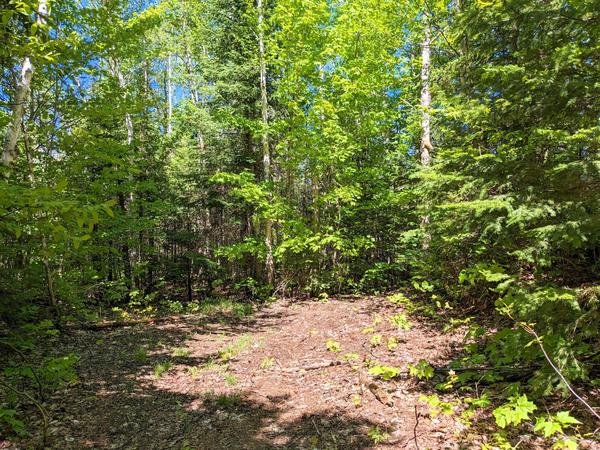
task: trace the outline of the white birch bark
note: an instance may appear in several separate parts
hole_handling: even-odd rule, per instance
[[[167,120],[167,133],[169,136],[172,132],[172,126],[173,104],[172,77],[172,54],[169,50],[167,58]]]
[[[431,59],[431,31],[429,21],[429,16],[425,12],[424,17],[424,38],[422,44],[422,49],[421,84],[422,82],[420,104],[422,112],[421,123],[422,132],[420,146],[420,159],[423,167],[429,167],[431,163],[431,153],[433,149],[431,141],[430,114],[431,98],[430,81]],[[427,230],[430,220],[429,214],[425,214],[421,220],[421,225],[424,231],[424,235],[422,243],[423,250],[428,250],[431,239],[431,236]]]
[[[431,97],[430,84],[431,46],[431,31],[427,15],[425,16],[424,37],[422,44],[422,51],[421,84],[422,82],[420,104],[422,112],[421,123],[422,133],[420,147],[421,164],[427,168],[431,162],[431,153],[433,149],[431,141],[430,116]]]
[[[17,158],[16,147],[21,134],[21,126],[25,111],[25,106],[30,97],[32,77],[33,79],[34,67],[29,56],[25,56],[22,62],[20,76],[17,83],[12,111],[11,119],[4,138],[2,161],[3,165],[11,165]],[[48,11],[48,7],[47,0],[40,0],[38,4],[36,21],[39,30],[47,23]]]
[[[268,106],[267,85],[266,62],[266,56],[264,40],[264,13],[262,0],[257,0],[258,26],[259,62],[259,68],[261,101],[261,114],[263,126],[262,139],[261,137],[262,148],[264,180],[268,182],[271,178],[271,160],[267,127],[268,125]],[[273,225],[271,219],[267,218],[265,226],[265,236],[266,258],[265,262],[267,277],[267,282],[272,285],[274,278],[274,266],[272,245],[273,237]]]

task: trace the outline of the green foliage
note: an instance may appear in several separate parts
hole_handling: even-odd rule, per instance
[[[134,359],[139,362],[145,362],[148,356],[147,351],[144,347],[139,347],[135,350],[134,355]]]
[[[367,433],[368,437],[376,444],[378,444],[382,442],[384,442],[391,436],[384,430],[383,430],[376,426],[369,429]]]
[[[441,400],[438,395],[434,394],[429,396],[423,395],[420,398],[420,400],[426,402],[429,406],[430,410],[430,414],[433,418],[440,414],[449,415],[453,415],[456,404],[452,402],[446,402]]]
[[[531,413],[537,409],[537,407],[533,402],[529,401],[525,394],[521,395],[515,394],[517,395],[510,396],[505,404],[493,410],[493,413],[496,423],[500,428],[504,428],[510,425],[517,426],[524,420],[528,420]]]
[[[154,375],[156,378],[160,378],[167,372],[171,369],[172,365],[169,361],[164,363],[160,363],[156,364],[153,370]]]
[[[175,357],[184,358],[189,357],[190,353],[190,350],[184,347],[178,347],[172,349],[172,356]]]
[[[11,431],[17,435],[23,437],[28,435],[24,422],[23,422],[16,417],[17,412],[13,409],[8,409],[0,406],[0,424],[4,423],[8,426]]]
[[[221,361],[226,362],[235,358],[239,354],[247,350],[252,343],[252,338],[249,334],[245,334],[233,342],[229,344],[223,349],[219,350],[219,357]]]
[[[369,342],[371,345],[372,346],[378,346],[381,344],[382,340],[382,335],[378,334],[374,334],[371,338]]]
[[[568,411],[559,411],[558,413],[551,415],[537,417],[535,422],[534,431],[539,432],[547,438],[554,436],[556,434],[564,434],[565,429],[574,425],[580,424],[582,423],[570,415]]]
[[[388,320],[393,324],[400,329],[406,330],[410,329],[412,325],[404,313],[398,313],[398,314],[388,317]]]
[[[337,353],[341,352],[341,344],[338,342],[332,339],[328,338],[325,343],[327,350],[333,353]]]
[[[261,361],[259,367],[264,370],[271,368],[273,366],[275,362],[275,358],[273,357],[264,357]]]
[[[434,369],[425,359],[420,359],[416,365],[411,364],[407,364],[407,368],[409,369],[409,374],[414,377],[418,378],[419,380],[432,378],[434,374]]]
[[[401,372],[399,368],[393,367],[380,365],[376,365],[369,368],[368,372],[372,375],[381,378],[386,381],[399,376]]]

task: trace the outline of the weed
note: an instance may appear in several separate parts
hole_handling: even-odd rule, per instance
[[[154,374],[156,378],[159,378],[165,373],[172,367],[172,365],[169,361],[165,363],[161,363],[157,364],[154,368]]]
[[[400,329],[408,330],[412,326],[406,315],[402,313],[398,313],[398,314],[388,317],[388,320],[393,324]]]
[[[347,353],[343,356],[343,360],[348,362],[352,361],[356,361],[359,360],[360,356],[359,354],[355,353]]]
[[[225,373],[223,377],[227,384],[232,386],[237,384],[238,382],[238,381],[237,377],[233,374],[229,373]]]
[[[259,365],[260,369],[268,369],[274,365],[275,359],[272,357],[267,357],[263,358]]]
[[[341,345],[340,343],[336,341],[331,339],[327,339],[326,344],[327,349],[331,352],[336,353],[337,353],[341,351]]]
[[[376,426],[369,429],[368,433],[367,433],[374,443],[377,444],[383,442],[388,439],[390,435],[385,430],[381,430],[380,428]]]
[[[147,357],[147,352],[145,348],[143,347],[139,347],[135,350],[134,355],[134,359],[139,362],[143,362],[146,361]]]
[[[187,357],[190,355],[190,351],[186,348],[182,347],[177,347],[179,348],[173,348],[172,352],[172,356],[175,357]]]
[[[422,359],[415,365],[407,364],[407,368],[409,369],[409,374],[414,377],[418,378],[419,380],[424,379],[429,379],[433,377],[434,373],[434,369],[426,360]]]
[[[252,339],[250,335],[246,334],[239,338],[239,339],[228,345],[223,349],[219,351],[220,359],[224,361],[228,361],[232,359],[239,354],[244,351],[251,345]]]
[[[386,381],[391,379],[400,375],[400,369],[394,367],[379,365],[375,365],[368,370],[369,374],[379,377]]]
[[[194,378],[198,377],[202,369],[200,367],[196,366],[192,366],[187,368],[187,372],[189,376]]]
[[[397,348],[398,344],[398,341],[396,337],[392,336],[393,337],[388,338],[387,343],[387,347],[389,351],[393,351]]]
[[[378,334],[376,334],[372,336],[370,340],[370,344],[373,346],[377,346],[381,344],[382,339],[382,335]]]

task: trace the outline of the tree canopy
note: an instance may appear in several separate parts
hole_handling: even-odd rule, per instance
[[[500,429],[529,417],[529,400],[573,395],[572,389],[598,393],[600,366],[600,5],[597,0],[254,0],[134,0],[0,0],[0,127],[3,153],[0,174],[0,324],[4,371],[1,377],[0,424],[9,434],[24,431],[18,405],[29,402],[42,408],[49,398],[30,393],[37,382],[54,389],[75,373],[77,355],[56,357],[56,344],[68,329],[108,319],[180,314],[219,296],[243,303],[272,299],[403,292],[421,305],[418,314],[448,323],[470,316],[473,342],[462,354],[459,367],[487,364],[490,383],[512,381],[501,373],[507,367],[530,367],[494,414]],[[538,416],[537,426],[559,448],[575,448],[577,439],[562,433],[577,419]],[[579,420],[600,421],[598,397],[578,405]],[[20,356],[40,363],[41,382]],[[510,448],[510,435],[495,440],[496,448]],[[457,369],[462,379],[449,382],[453,387],[474,382]],[[377,366],[376,375],[393,378],[393,372]],[[414,366],[414,374],[426,374],[427,366]]]

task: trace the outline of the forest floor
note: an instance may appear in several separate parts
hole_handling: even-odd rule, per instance
[[[442,366],[458,354],[465,332],[463,327],[445,333],[435,324],[411,318],[410,329],[401,329],[386,319],[399,312],[399,307],[380,297],[357,297],[322,301],[279,300],[242,319],[223,313],[210,315],[188,315],[166,322],[70,333],[61,343],[61,353],[72,351],[81,356],[78,382],[56,394],[51,412],[49,439],[52,449],[215,449],[436,449],[481,448],[481,438],[473,431],[467,431],[451,416],[429,416],[427,405],[418,398],[424,394],[430,394],[432,383],[418,382],[406,375],[384,383],[369,375],[364,363],[365,358],[383,365],[402,368],[423,358],[435,366]],[[393,335],[399,344],[391,351],[386,344]],[[22,448],[39,443],[39,436],[34,436]],[[375,335],[382,335],[381,344],[377,345]]]

